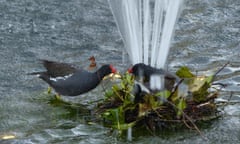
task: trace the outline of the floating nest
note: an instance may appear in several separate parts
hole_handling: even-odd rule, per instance
[[[104,125],[118,130],[125,130],[129,128],[134,128],[143,127],[154,133],[160,129],[168,129],[185,126],[189,128],[193,128],[199,131],[197,123],[208,121],[218,118],[220,115],[215,100],[218,96],[218,90],[212,87],[216,75],[221,69],[212,76],[197,76],[191,73],[187,67],[181,67],[175,74],[182,79],[174,87],[172,91],[166,90],[146,92],[142,91],[135,93],[133,92],[136,87],[135,79],[134,76],[128,73],[121,75],[120,82],[121,83],[113,84],[112,88],[106,91],[104,100],[98,103],[95,114],[103,121]]]

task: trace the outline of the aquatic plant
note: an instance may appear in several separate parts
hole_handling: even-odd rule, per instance
[[[141,91],[137,93],[133,92],[136,87],[134,76],[128,73],[122,74],[120,83],[114,84],[110,89],[105,92],[105,98],[102,102],[98,103],[98,107],[96,109],[96,114],[100,114],[105,126],[107,126],[120,131],[130,128],[141,127],[143,126],[152,133],[156,132],[160,129],[168,129],[175,128],[179,126],[185,126],[189,128],[193,128],[200,132],[196,124],[198,122],[210,120],[219,117],[217,106],[213,100],[218,97],[218,90],[214,90],[210,91],[215,75],[207,76],[199,76],[195,75],[186,67],[181,67],[176,73],[181,79],[174,87],[172,91],[167,90],[153,91],[147,92]]]

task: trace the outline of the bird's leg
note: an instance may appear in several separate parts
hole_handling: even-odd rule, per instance
[[[47,92],[49,94],[51,94],[52,88],[50,87],[48,87]]]

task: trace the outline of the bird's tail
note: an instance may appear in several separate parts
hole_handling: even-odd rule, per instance
[[[31,73],[27,73],[27,75],[37,75],[37,76],[42,74],[43,73],[45,72],[33,72]]]
[[[37,77],[38,77],[46,82],[50,85],[52,84],[52,80],[51,82],[50,77],[47,73],[48,72],[35,72],[31,73],[28,73],[28,75],[37,75]]]

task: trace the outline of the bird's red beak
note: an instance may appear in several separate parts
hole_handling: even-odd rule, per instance
[[[112,73],[116,73],[117,71],[116,67],[115,69],[111,64],[110,67]]]
[[[132,67],[128,69],[128,73],[133,73]]]

